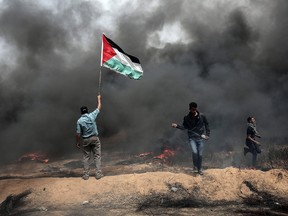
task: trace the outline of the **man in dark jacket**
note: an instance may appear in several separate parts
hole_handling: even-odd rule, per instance
[[[183,124],[181,125],[174,123],[172,123],[172,127],[177,128],[183,130],[187,129],[188,133],[189,142],[192,148],[192,152],[193,162],[194,167],[193,170],[198,172],[201,175],[203,175],[202,168],[202,158],[204,146],[204,140],[208,140],[210,135],[210,131],[208,122],[206,116],[198,111],[197,108],[197,103],[193,102],[192,101],[189,105],[189,114],[184,117]]]
[[[247,119],[247,123],[246,140],[245,142],[247,147],[244,147],[244,157],[249,151],[252,155],[252,165],[255,170],[256,166],[257,155],[261,153],[260,144],[260,142],[256,140],[256,136],[257,138],[261,138],[261,137],[258,132],[256,126],[256,119],[253,117],[248,117]]]

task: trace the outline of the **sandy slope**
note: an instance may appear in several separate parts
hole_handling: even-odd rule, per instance
[[[91,208],[101,205],[106,206],[110,203],[111,206],[124,205],[137,206],[137,198],[157,193],[163,194],[176,193],[180,186],[185,189],[187,193],[194,194],[201,199],[215,201],[239,201],[243,197],[251,195],[252,191],[242,182],[249,181],[256,188],[260,191],[266,191],[279,197],[287,198],[288,192],[288,174],[287,170],[272,170],[265,172],[257,170],[242,170],[235,168],[230,167],[223,169],[208,169],[203,176],[183,173],[176,173],[164,171],[128,174],[122,174],[111,176],[107,176],[97,181],[92,175],[88,181],[83,180],[79,177],[59,178],[53,177],[18,179],[2,179],[0,182],[0,201],[3,201],[9,194],[18,194],[30,188],[32,192],[26,199],[25,208],[29,209],[48,210],[44,215],[48,215],[49,210],[53,210],[56,216],[55,210],[67,211],[73,209],[80,209],[87,205]],[[174,184],[174,191],[171,190]],[[109,211],[114,208],[111,207]]]
[[[213,215],[232,215],[246,215],[234,209],[243,209],[242,200],[255,194],[259,197],[255,191],[264,192],[279,198],[288,198],[288,171],[281,169],[273,169],[265,172],[258,170],[241,169],[232,167],[221,169],[206,169],[203,176],[197,175],[191,172],[190,160],[187,164],[182,162],[171,165],[166,165],[156,160],[151,160],[147,157],[142,158],[115,153],[108,156],[104,154],[103,161],[103,171],[105,176],[101,180],[96,180],[91,172],[90,180],[84,181],[81,177],[83,169],[80,155],[75,155],[69,159],[65,158],[44,163],[29,161],[0,165],[0,204],[10,195],[17,195],[27,190],[31,190],[30,194],[22,200],[22,205],[16,205],[11,212],[11,215],[37,216],[42,215],[105,215]],[[220,203],[220,206],[205,206],[203,202]],[[194,201],[202,203],[198,208]],[[253,186],[252,191],[247,182]],[[281,215],[285,215],[282,210]]]

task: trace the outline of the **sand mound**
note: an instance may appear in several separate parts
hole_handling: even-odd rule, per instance
[[[89,180],[85,181],[81,179],[82,168],[76,168],[68,170],[59,164],[43,164],[33,162],[29,163],[24,163],[18,172],[13,171],[13,165],[2,167],[0,186],[0,202],[2,202],[11,194],[19,194],[26,190],[32,190],[25,200],[25,205],[21,208],[23,212],[29,212],[25,215],[39,215],[39,211],[45,211],[45,215],[71,215],[71,212],[76,215],[90,215],[90,211],[101,208],[101,215],[134,215],[143,214],[143,212],[135,212],[142,202],[150,197],[154,199],[162,199],[158,202],[162,204],[165,197],[185,199],[205,200],[205,202],[242,202],[244,197],[248,197],[258,192],[266,192],[276,197],[283,198],[287,198],[288,192],[288,171],[280,169],[269,170],[265,172],[258,170],[241,169],[230,167],[223,169],[210,169],[204,170],[204,176],[197,175],[192,173],[189,168],[185,169],[180,167],[168,167],[155,170],[156,165],[152,163],[146,164],[118,165],[117,166],[107,165],[104,169],[105,176],[101,179],[97,180],[91,175]],[[57,177],[55,171],[70,174],[70,175]],[[187,215],[182,211],[180,215]]]

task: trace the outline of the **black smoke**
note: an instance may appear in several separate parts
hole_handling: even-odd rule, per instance
[[[269,1],[248,1],[242,4],[231,1],[217,1],[209,4],[205,1],[158,1],[148,10],[147,2],[137,1],[129,5],[130,11],[125,10],[129,3],[125,3],[116,11],[110,10],[99,2],[93,1],[63,1],[46,5],[40,1],[8,0],[1,2],[0,19],[0,39],[4,47],[10,47],[9,56],[1,57],[0,90],[0,119],[1,161],[14,160],[21,154],[28,151],[41,150],[55,156],[65,155],[75,151],[75,125],[82,105],[87,105],[91,111],[97,104],[98,83],[100,64],[101,35],[103,32],[128,53],[136,56],[140,59],[144,72],[143,78],[137,81],[131,80],[105,68],[102,69],[101,91],[103,108],[97,122],[104,149],[117,148],[130,152],[147,150],[159,145],[157,140],[165,138],[176,142],[181,135],[185,143],[185,133],[171,128],[171,122],[182,123],[183,116],[187,114],[189,102],[196,101],[199,105],[199,110],[205,113],[211,125],[211,139],[207,145],[209,149],[242,148],[245,139],[246,119],[249,115],[255,116],[258,123],[258,129],[267,143],[273,140],[281,140],[287,137],[287,91],[287,73],[288,65],[286,59],[288,52],[287,40],[288,30],[287,2],[283,0]],[[177,22],[190,40],[183,39],[157,47],[149,46],[151,36],[166,26]],[[111,21],[106,19],[108,15],[115,18]],[[175,31],[165,33],[175,35]]]

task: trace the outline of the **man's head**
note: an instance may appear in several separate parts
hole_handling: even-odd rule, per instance
[[[254,117],[250,116],[247,118],[247,122],[250,123],[256,123],[256,119]]]
[[[189,109],[191,113],[196,113],[197,109],[197,103],[195,102],[191,102],[189,105]]]
[[[86,106],[82,106],[80,109],[82,115],[83,114],[88,113],[88,108]]]

